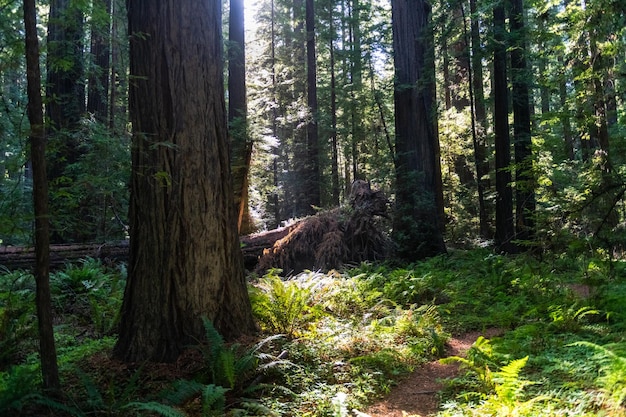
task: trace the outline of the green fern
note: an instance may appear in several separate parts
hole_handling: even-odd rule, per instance
[[[167,405],[152,401],[153,402],[132,402],[126,405],[124,408],[139,411],[146,411],[151,413],[155,413],[161,416],[166,417],[186,417],[186,414],[175,408]]]
[[[204,386],[202,383],[191,380],[177,380],[166,390],[161,395],[162,399],[171,404],[179,405],[184,403],[194,396],[201,392]]]
[[[8,411],[13,410],[21,410],[25,404],[32,400],[38,391],[37,375],[35,371],[29,368],[21,366],[12,368],[7,372],[0,373],[0,413],[9,415]]]
[[[225,395],[230,389],[219,386],[213,384],[209,384],[203,388],[202,395],[203,412],[205,416],[223,416],[225,413],[226,400]]]
[[[441,359],[440,362],[444,364],[448,364],[457,362],[475,374],[478,378],[484,392],[488,392],[494,388],[494,383],[491,368],[498,367],[494,357],[493,349],[489,339],[479,336],[467,353],[467,358],[457,356],[453,356]]]
[[[207,369],[210,377],[210,381],[213,383],[233,388],[236,382],[235,367],[235,353],[236,345],[227,347],[223,338],[216,329],[211,321],[205,317],[203,320],[208,347],[200,347],[204,355]]]
[[[272,272],[263,277],[256,286],[250,287],[250,297],[254,314],[264,327],[272,333],[284,333],[290,338],[298,336],[313,322],[323,314],[322,308],[318,305],[313,303],[313,289],[304,285],[296,278],[284,281]]]
[[[618,408],[626,405],[626,356],[623,356],[625,346],[623,344],[602,346],[590,342],[580,341],[572,344],[569,346],[581,346],[589,348],[595,351],[596,355],[595,359],[601,364],[601,376],[596,380],[608,395],[612,403]]]
[[[501,402],[508,404],[514,404],[525,387],[532,382],[521,379],[520,376],[520,372],[525,366],[529,358],[528,356],[515,360],[504,366],[497,372],[493,373],[493,379],[496,385],[495,386],[496,395]]]

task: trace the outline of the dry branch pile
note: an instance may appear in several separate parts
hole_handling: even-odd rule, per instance
[[[355,181],[352,186],[349,206],[322,212],[302,220],[295,224],[286,235],[275,242],[272,247],[264,250],[255,269],[257,273],[263,273],[272,268],[280,268],[287,274],[300,272],[306,269],[317,270],[328,270],[352,263],[358,263],[368,260],[383,260],[389,255],[391,244],[382,218],[386,218],[387,206],[387,199],[381,191],[373,191],[366,181]]]

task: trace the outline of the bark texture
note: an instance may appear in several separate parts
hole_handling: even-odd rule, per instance
[[[36,8],[34,0],[24,0],[24,13],[27,74],[28,112],[29,121],[31,126],[30,139],[33,176],[33,196],[35,220],[35,251],[36,305],[37,311],[40,348],[41,367],[44,389],[52,391],[60,391],[60,385],[54,336],[51,299],[49,280],[49,231],[48,208],[48,194],[45,151],[46,145],[43,111],[43,103],[41,95],[41,74],[39,62],[39,48],[36,24]]]
[[[515,252],[514,237],[513,208],[510,165],[511,160],[510,149],[510,141],[508,117],[508,95],[507,74],[505,14],[504,6],[500,3],[494,6],[493,14],[494,40],[494,113],[496,174],[496,219],[495,242],[497,247],[504,252]]]
[[[394,239],[396,243],[399,257],[410,260],[431,256],[445,251],[442,212],[443,208],[439,148],[435,118],[434,95],[434,59],[433,38],[429,23],[430,6],[423,0],[393,0],[392,7],[394,60],[396,79],[394,98],[396,121],[396,208],[394,216]]]
[[[516,194],[516,240],[528,240],[534,235],[534,221],[536,201],[531,133],[531,111],[529,87],[530,77],[527,66],[526,51],[526,31],[524,21],[524,9],[523,0],[512,0],[511,5],[511,15],[510,19],[512,46],[511,51],[511,61],[514,122],[514,135]]]
[[[115,356],[126,361],[174,361],[185,346],[204,338],[202,316],[207,317],[227,340],[255,330],[244,277],[243,260],[238,239],[230,173],[222,68],[221,1],[170,0],[155,2],[148,0],[133,0],[128,3],[131,78],[130,105],[133,128],[131,195],[129,218],[131,230],[129,257],[129,277],[123,305],[119,340],[114,350]]]

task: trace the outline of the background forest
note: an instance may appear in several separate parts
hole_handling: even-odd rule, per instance
[[[449,245],[493,239],[496,232],[496,172],[507,174],[519,227],[523,212],[528,212],[534,235],[532,243],[545,247],[566,243],[569,237],[595,237],[610,248],[621,240],[623,181],[625,35],[623,5],[618,1],[524,3],[520,29],[511,18],[500,40],[494,26],[493,4],[453,2],[432,3],[438,129],[447,239]],[[312,212],[311,206],[334,207],[345,201],[352,180],[364,178],[393,198],[395,192],[393,74],[390,4],[378,1],[317,1],[314,8],[314,61],[307,63],[305,9],[303,1],[246,1],[245,73],[247,106],[230,111],[233,171],[240,198],[248,199],[242,233],[272,228]],[[108,241],[126,237],[127,181],[130,171],[127,102],[128,66],[124,2],[110,0],[39,3],[39,21],[47,109],[50,194],[54,242]],[[5,1],[2,5],[2,127],[0,236],[4,245],[29,244],[32,240],[31,178],[28,159],[23,32],[20,2]],[[509,88],[499,92],[494,76],[494,54],[500,44],[506,47],[505,66]],[[509,110],[504,133],[495,130],[496,97],[503,98]],[[241,54],[241,40],[224,40],[231,62]],[[521,116],[515,108],[521,96],[528,98],[529,116]],[[497,146],[510,147],[509,160],[496,161]],[[249,172],[248,193],[242,193],[241,173]],[[311,123],[316,126],[317,146],[310,148]],[[309,160],[319,161],[318,176],[312,175]],[[315,88],[316,108],[310,105],[311,88]],[[233,25],[242,25],[244,14],[237,15]],[[224,34],[228,33],[229,14],[226,10]],[[515,51],[523,52],[522,67]],[[306,77],[316,73],[315,83]]]

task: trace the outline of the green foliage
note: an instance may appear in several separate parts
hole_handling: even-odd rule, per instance
[[[104,241],[125,238],[127,234],[128,180],[130,176],[130,141],[125,137],[112,134],[106,126],[92,118],[83,118],[76,132],[59,132],[68,136],[67,140],[77,144],[77,149],[73,150],[79,156],[77,160],[65,167],[64,172],[52,181],[50,188],[50,205],[52,212],[53,236],[64,241]],[[66,158],[62,150],[50,148],[51,158]],[[62,154],[55,157],[55,152]]]
[[[282,333],[291,338],[297,336],[306,330],[308,325],[317,319],[323,313],[320,305],[312,302],[313,291],[307,284],[307,280],[283,280],[277,274],[278,270],[273,270],[259,280],[255,286],[250,287],[250,295],[253,311],[258,320],[265,326],[268,331]],[[310,280],[308,284],[314,282]],[[306,274],[300,276],[306,277]]]
[[[591,315],[599,315],[599,311],[588,306],[578,307],[573,305],[571,306],[551,306],[550,311],[550,316],[552,320],[552,325],[562,332],[577,332],[586,318]]]
[[[226,346],[224,339],[215,328],[210,320],[203,318],[207,343],[206,347],[201,347],[207,368],[209,380],[216,384],[230,388],[234,387],[236,381],[235,368],[236,352],[237,346]]]
[[[80,320],[79,324],[89,324],[93,326],[93,332],[98,336],[110,335],[117,327],[126,280],[126,272],[124,268],[113,270],[105,268],[99,260],[88,258],[83,260],[78,264],[70,264],[64,269],[51,274],[50,280],[52,293],[56,295],[54,299],[54,307],[59,311],[72,314]]]
[[[626,406],[626,343],[615,344],[611,344],[603,346],[589,342],[582,341],[572,344],[575,346],[581,346],[593,350],[596,354],[592,359],[600,365],[600,374],[597,378],[597,382],[608,395],[614,409],[619,410]]]
[[[67,388],[64,403],[41,395],[35,362],[34,281],[31,275],[19,272],[0,274],[0,299],[2,308],[18,325],[8,328],[3,344],[12,338],[17,345],[7,363],[13,365],[0,374],[0,413],[20,416],[44,408],[68,416],[107,415],[217,416],[276,415],[334,416],[352,413],[392,389],[394,382],[425,362],[444,355],[449,333],[499,326],[503,335],[489,339],[480,336],[464,357],[448,358],[444,362],[461,362],[465,372],[445,384],[443,416],[516,415],[524,416],[551,415],[591,416],[604,411],[618,413],[624,408],[624,316],[618,307],[624,304],[623,262],[578,252],[539,259],[524,255],[516,257],[493,255],[488,250],[460,251],[406,266],[363,264],[343,274],[336,271],[326,274],[307,272],[284,281],[274,272],[262,278],[251,291],[267,309],[294,308],[282,322],[285,329],[294,329],[290,338],[262,322],[269,335],[254,344],[228,344],[209,321],[205,320],[206,341],[197,346],[203,356],[201,367],[183,378],[177,375],[161,381],[159,367],[109,373],[88,367],[112,348],[115,338],[95,330],[91,300],[102,310],[121,294],[124,271],[106,268],[90,259],[52,274],[52,289],[60,323],[55,327],[60,367]],[[29,328],[18,341],[13,333],[25,322]]]
[[[0,413],[7,415],[11,411],[20,411],[31,402],[35,399],[39,397],[38,390],[39,392],[38,370],[31,367],[21,366],[11,367],[7,372],[0,372]]]
[[[17,362],[18,358],[35,347],[28,343],[36,336],[36,320],[34,304],[35,299],[34,295],[35,285],[34,278],[31,274],[24,271],[15,271],[0,274],[0,370],[4,370],[9,364]]]

